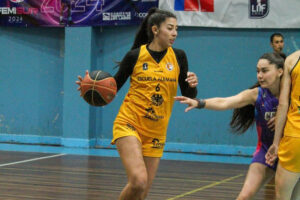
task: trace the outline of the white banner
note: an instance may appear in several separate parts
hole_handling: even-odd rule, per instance
[[[159,8],[171,11],[176,14],[178,21],[178,25],[183,26],[221,27],[226,28],[300,28],[300,0],[159,0]]]

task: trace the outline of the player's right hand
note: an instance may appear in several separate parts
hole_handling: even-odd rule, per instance
[[[185,110],[185,112],[187,112],[192,109],[197,107],[198,105],[198,101],[195,100],[184,96],[177,96],[173,98],[177,101],[178,101],[183,104],[187,104],[188,106]]]
[[[272,131],[275,131],[275,118],[277,117],[272,117],[267,123],[268,128]]]
[[[83,79],[79,74],[78,79],[80,80],[76,81],[76,83],[79,87],[78,86],[77,90],[80,91],[80,96],[82,96],[81,89],[81,83],[83,80]],[[87,74],[85,75],[89,74],[88,70],[86,70],[85,74]]]

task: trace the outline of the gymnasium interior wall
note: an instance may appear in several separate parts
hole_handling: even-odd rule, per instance
[[[0,27],[0,89],[1,93],[0,104],[0,143],[7,143],[45,145],[52,145],[81,148],[114,148],[110,143],[112,136],[112,130],[113,122],[129,86],[129,81],[123,86],[112,103],[104,107],[99,108],[88,106],[80,96],[75,83],[78,75],[84,76],[85,70],[104,70],[114,75],[117,71],[116,65],[131,47],[137,27],[133,26],[122,26],[118,27],[38,28],[20,28]],[[198,91],[198,97],[204,98],[215,97],[223,97],[233,95],[253,85],[256,81],[256,64],[258,59],[263,53],[272,51],[269,38],[272,33],[279,32],[285,36],[285,46],[284,51],[287,55],[299,49],[300,42],[299,29],[232,29],[185,27],[179,27],[178,36],[173,47],[185,50],[189,63],[189,69],[197,74],[199,80]],[[229,127],[232,111],[221,111],[195,110],[185,113],[185,106],[175,102],[171,119],[169,124],[166,148],[166,152],[183,154],[187,156],[195,154],[238,156],[251,156],[255,148],[257,137],[255,126],[242,135],[232,134]],[[174,154],[172,158],[181,159]],[[178,86],[178,95],[182,95]]]

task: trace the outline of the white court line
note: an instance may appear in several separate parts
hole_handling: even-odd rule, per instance
[[[23,163],[31,162],[33,161],[45,159],[56,157],[67,155],[68,154],[57,154],[55,155],[42,157],[31,159],[20,161],[3,164],[0,164],[0,168],[1,167],[12,165]]]

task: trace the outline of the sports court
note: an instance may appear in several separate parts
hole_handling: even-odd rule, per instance
[[[44,200],[53,199],[62,200],[66,199],[83,200],[83,199],[94,200],[99,199],[104,200],[117,199],[120,192],[126,181],[126,175],[124,171],[119,158],[113,157],[108,157],[81,155],[74,155],[62,153],[40,153],[1,151],[0,165],[1,171],[0,182],[1,186],[0,193],[0,199],[14,200],[23,199],[36,199]],[[192,199],[195,200],[210,199],[208,200],[222,199],[227,200],[235,198],[239,192],[245,177],[248,166],[244,165],[181,161],[162,160],[160,166],[159,170],[148,199],[159,200],[170,200],[177,199],[188,200]],[[260,191],[255,199],[264,200],[269,200],[274,199],[274,185],[273,181],[268,184]]]
[[[146,200],[234,200],[241,193],[250,165],[255,167],[251,177],[262,177],[260,183],[250,184],[249,189],[262,185],[253,200],[275,200],[275,184],[273,167],[266,164],[265,155],[273,142],[275,121],[280,92],[280,82],[283,76],[285,58],[300,49],[300,19],[299,15],[300,1],[260,0],[0,0],[0,200],[116,200],[123,195],[140,195],[129,200],[140,199],[149,191]],[[272,180],[263,185],[264,180],[269,175]],[[300,109],[300,97],[295,100]],[[239,126],[241,131],[237,134],[234,130]],[[151,180],[157,169],[150,191]],[[253,193],[243,190],[246,196]]]

